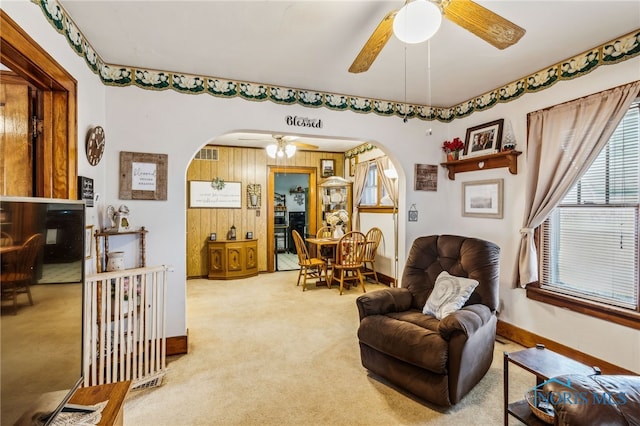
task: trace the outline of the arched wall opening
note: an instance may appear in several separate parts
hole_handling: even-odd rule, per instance
[[[271,159],[259,143],[240,140],[231,143],[228,136],[240,131],[232,130],[210,139],[196,150],[187,166],[185,184],[187,201],[186,216],[186,278],[206,277],[208,272],[207,240],[213,232],[217,239],[225,239],[231,226],[235,227],[238,238],[244,238],[249,231],[258,240],[259,272],[271,272],[275,270],[272,259],[274,244],[269,244],[274,237],[270,221],[273,221],[273,204],[269,203],[269,177],[270,169],[284,170],[309,169],[316,170],[317,183],[322,182],[321,160],[333,160],[335,164],[335,175],[350,179],[349,162],[344,155],[349,149],[325,151],[320,142],[318,150],[298,150],[294,156],[288,159]],[[383,275],[388,278],[387,282],[394,285],[403,268],[399,261],[404,257],[404,245],[403,224],[397,219],[401,213],[405,194],[405,174],[397,160],[387,152],[381,142],[368,140],[376,149],[367,152],[363,157],[366,161],[382,155],[388,155],[391,163],[398,173],[399,197],[399,210],[388,209],[382,213],[361,213],[361,229],[364,233],[372,226],[382,227],[385,235],[380,248],[380,255]],[[216,178],[229,182],[241,182],[241,208],[199,208],[190,206],[191,198],[190,188],[191,182],[210,182]],[[251,206],[248,188],[259,191],[259,207]],[[354,147],[363,142],[348,138],[344,146]],[[323,134],[315,134],[312,138],[339,139],[344,138]],[[240,130],[241,132],[272,133],[265,129]],[[322,215],[318,212],[315,228],[322,225]],[[299,133],[294,133],[301,138],[311,136]],[[313,197],[319,197],[320,193],[315,193]],[[318,201],[318,211],[322,207]]]

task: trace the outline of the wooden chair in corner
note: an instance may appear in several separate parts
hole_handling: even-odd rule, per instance
[[[382,238],[382,233],[381,229],[374,227],[369,230],[366,235],[366,242],[365,253],[363,259],[363,273],[365,280],[367,276],[372,276],[377,284],[379,284],[377,273],[375,266],[375,259],[380,242]],[[368,264],[371,269],[366,269]]]
[[[294,229],[292,233],[298,257],[298,263],[300,268],[297,283],[297,287],[300,283],[300,279],[304,274],[303,283],[303,291],[306,291],[307,278],[313,278],[322,279],[322,273],[324,270],[324,275],[329,287],[331,283],[327,278],[327,265],[324,260],[317,258],[313,258],[309,256],[307,248],[303,239],[299,233]]]
[[[339,241],[336,248],[336,256],[335,261],[332,266],[332,280],[337,280],[340,284],[340,295],[344,294],[343,293],[345,281],[349,287],[349,281],[359,281],[362,287],[363,292],[366,292],[363,276],[361,272],[363,265],[363,260],[366,244],[366,235],[357,231],[353,231],[345,234]]]
[[[5,268],[4,266],[0,280],[2,296],[3,299],[13,300],[13,304],[14,316],[17,312],[17,295],[26,292],[30,305],[34,305],[30,289],[30,285],[34,281],[36,266],[36,260],[37,256],[44,244],[44,238],[42,234],[38,233],[29,237],[15,254],[13,262]]]

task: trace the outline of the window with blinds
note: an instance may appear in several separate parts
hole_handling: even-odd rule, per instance
[[[639,247],[640,125],[640,102],[635,101],[608,142],[592,165],[554,210],[542,227],[541,263],[541,284],[543,288],[621,307],[639,311]]]

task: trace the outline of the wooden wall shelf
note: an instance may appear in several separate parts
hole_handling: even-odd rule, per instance
[[[497,168],[506,167],[508,168],[511,174],[517,174],[517,158],[522,152],[513,150],[487,155],[473,157],[441,163],[442,166],[448,168],[448,178],[455,181],[455,174],[461,172],[473,171]]]

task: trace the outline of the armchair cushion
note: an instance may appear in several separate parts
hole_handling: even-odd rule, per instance
[[[452,276],[446,271],[442,271],[437,278],[434,287],[425,304],[422,312],[427,315],[433,315],[438,319],[442,319],[461,308],[467,301],[478,284],[477,280],[468,278]]]
[[[366,342],[369,347],[410,364],[430,371],[437,374],[446,374],[447,368],[448,342],[443,339],[438,332],[404,320],[384,315],[375,315],[364,318],[358,331],[358,338],[362,341]],[[417,316],[426,317],[418,311],[414,311]]]
[[[412,301],[412,295],[407,289],[401,288],[390,288],[383,290],[364,294],[358,298],[356,303],[359,311],[360,320],[369,315],[383,315],[392,312],[400,312],[410,309]]]

